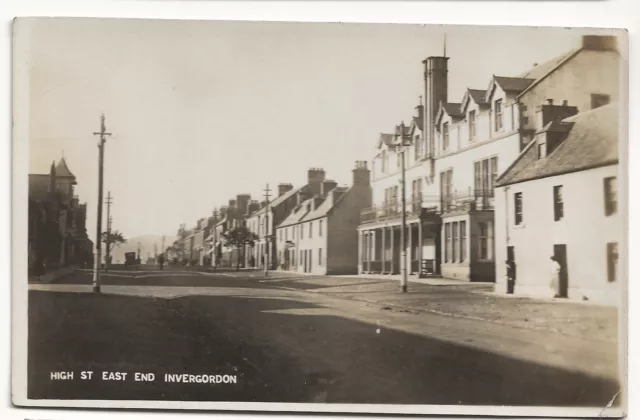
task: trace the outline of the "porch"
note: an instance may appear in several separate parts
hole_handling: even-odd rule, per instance
[[[399,211],[395,208],[386,208],[379,211],[373,209],[378,217],[372,222],[362,224],[359,228],[359,250],[358,273],[365,274],[396,275],[403,272],[402,249],[406,249],[407,263],[407,273],[421,278],[439,276],[440,232],[440,220],[434,209],[430,209],[414,206],[410,203],[411,210],[407,211],[406,220],[406,227],[403,245],[402,230],[402,218],[398,216]]]

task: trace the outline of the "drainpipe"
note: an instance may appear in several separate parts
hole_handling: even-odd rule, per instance
[[[508,196],[509,186],[505,186],[504,188],[505,196],[505,219],[506,237],[506,241],[507,247],[510,243],[509,226],[508,220],[509,218],[509,210],[508,201],[509,203]]]

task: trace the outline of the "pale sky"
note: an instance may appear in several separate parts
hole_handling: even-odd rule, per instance
[[[100,114],[104,112],[111,137],[107,139],[105,159],[105,193],[110,190],[114,199],[112,212],[115,227],[129,237],[145,234],[174,234],[182,221],[189,226],[241,192],[260,200],[265,183],[275,187],[282,182],[304,184],[308,167],[324,167],[329,178],[348,185],[351,181],[351,170],[356,160],[370,160],[380,132],[388,132],[402,120],[409,123],[423,89],[423,59],[431,55],[442,55],[445,31],[449,61],[449,102],[460,102],[466,87],[486,89],[492,75],[515,76],[578,45],[583,30],[364,24],[307,24],[85,19],[37,19],[22,28],[30,30],[30,173],[46,173],[52,161],[64,155],[78,182],[76,192],[88,205],[88,232],[95,238],[98,162],[97,137],[91,134],[99,129]]]

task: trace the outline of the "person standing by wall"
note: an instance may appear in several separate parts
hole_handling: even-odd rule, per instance
[[[513,294],[514,292],[515,285],[516,273],[515,261],[509,260],[507,260],[506,263],[507,285],[508,288],[507,291],[508,294]]]
[[[550,280],[551,293],[554,298],[559,298],[559,282],[560,278],[561,266],[555,257],[556,256],[551,256],[551,282]]]

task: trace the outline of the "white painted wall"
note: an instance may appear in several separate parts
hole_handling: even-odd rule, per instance
[[[569,298],[580,300],[585,296],[591,301],[614,304],[620,301],[620,286],[626,279],[620,279],[624,262],[622,225],[620,202],[618,214],[605,216],[603,179],[610,176],[617,176],[618,164],[605,167],[535,180],[500,188],[496,190],[496,267],[496,292],[506,293],[505,265],[508,245],[514,246],[517,275],[515,294],[551,297],[550,284],[550,257],[553,253],[553,244],[566,244],[569,285]],[[620,254],[618,280],[614,283],[607,282],[606,242],[617,242]],[[564,207],[564,218],[560,221],[554,221],[553,208],[553,187],[557,185],[563,185]],[[518,192],[523,192],[523,226],[514,226],[514,194]]]
[[[618,101],[620,88],[620,55],[612,51],[597,51],[583,50],[548,77],[544,79],[529,92],[525,93],[520,101],[528,108],[524,113],[528,118],[527,127],[532,127],[535,122],[535,110],[537,106],[542,104],[548,99],[553,99],[555,104],[561,104],[564,100],[568,100],[568,105],[578,107],[579,113],[591,109],[591,94],[609,94],[612,102]]]
[[[498,157],[498,176],[504,172],[515,160],[519,156],[520,150],[520,137],[517,131],[513,132],[500,133],[500,136],[494,138],[489,140],[475,142],[469,146],[454,153],[447,154],[436,160],[436,180],[435,184],[439,186],[439,181],[440,173],[449,169],[453,169],[453,191],[457,190],[459,194],[468,194],[469,189],[473,190],[474,186],[474,162],[496,156]]]

